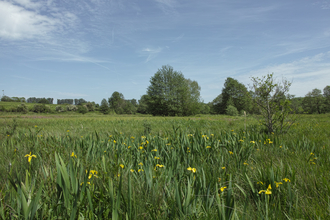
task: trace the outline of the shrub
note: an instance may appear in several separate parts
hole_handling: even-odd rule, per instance
[[[238,111],[237,108],[231,105],[228,105],[227,109],[226,110],[226,114],[232,116],[237,116],[238,115]]]
[[[57,105],[55,109],[57,112],[65,112],[65,110],[62,106],[58,105]]]
[[[73,105],[67,105],[66,107],[67,111],[76,111],[77,110],[77,106]]]
[[[88,111],[94,111],[94,104],[90,102],[88,102],[85,106],[87,107]]]
[[[1,105],[0,108],[0,112],[6,112],[6,111],[5,107]]]
[[[23,103],[19,104],[21,105],[18,105],[16,109],[17,109],[17,112],[20,112],[25,114],[29,111],[28,110],[27,106]]]
[[[86,105],[82,105],[84,106],[80,105],[78,108],[78,112],[84,114],[88,112],[88,109]]]
[[[51,111],[50,107],[43,104],[37,104],[36,106],[35,104],[31,110],[32,112],[41,113],[47,113],[51,112]]]

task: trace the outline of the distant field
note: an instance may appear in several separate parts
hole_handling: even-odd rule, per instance
[[[59,217],[66,219],[73,218],[98,219],[258,219],[330,219],[330,178],[329,174],[330,160],[330,115],[298,115],[297,120],[287,134],[264,134],[257,119],[253,117],[237,117],[205,115],[190,117],[157,117],[133,115],[126,116],[104,115],[96,113],[80,114],[76,113],[52,114],[26,114],[0,113],[0,141],[2,152],[0,156],[0,167],[1,199],[0,216],[4,219],[16,218],[21,219],[34,216],[38,219]]]

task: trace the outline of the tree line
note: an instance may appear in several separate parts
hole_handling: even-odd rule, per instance
[[[110,98],[102,100],[100,105],[81,99],[57,99],[57,104],[68,104],[70,107],[58,107],[56,111],[75,111],[80,109],[81,113],[97,110],[105,114],[149,114],[161,116],[183,116],[199,114],[216,114],[241,115],[249,113],[252,114],[261,114],[264,103],[270,101],[264,98],[272,98],[274,104],[283,107],[285,104],[289,113],[299,113],[318,114],[330,112],[330,86],[326,86],[323,90],[323,95],[321,90],[317,89],[307,93],[305,97],[295,97],[288,93],[291,83],[283,78],[281,82],[276,82],[272,74],[270,74],[262,78],[251,78],[252,84],[249,88],[235,79],[230,77],[226,79],[221,93],[209,103],[204,103],[200,96],[200,87],[196,81],[190,79],[186,79],[181,71],[175,71],[172,66],[166,65],[161,68],[151,77],[149,85],[145,94],[141,96],[140,100],[132,99],[131,100],[125,99],[123,94],[117,91],[113,92]],[[29,103],[34,103],[53,104],[53,98],[39,98],[31,97],[26,100]],[[7,101],[26,102],[24,98],[3,96],[0,101]],[[275,111],[281,111],[284,109],[278,109]],[[76,105],[79,107],[72,107]]]

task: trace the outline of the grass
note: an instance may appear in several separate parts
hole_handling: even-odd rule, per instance
[[[195,219],[328,219],[330,215],[330,194],[329,157],[330,115],[299,115],[298,120],[287,134],[265,134],[254,117],[236,117],[203,115],[192,117],[108,116],[97,114],[31,114],[21,115],[2,113],[0,117],[0,144],[2,151],[0,158],[0,217],[6,219]],[[35,156],[28,162],[30,152]]]

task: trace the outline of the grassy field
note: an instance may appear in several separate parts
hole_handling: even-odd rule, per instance
[[[237,117],[204,115],[192,117],[106,116],[94,113],[83,115],[77,113],[53,114],[26,114],[0,113],[0,143],[1,147],[0,164],[0,216],[4,219],[170,219],[330,219],[330,159],[329,155],[330,139],[330,115],[299,115],[296,122],[287,134],[266,134],[254,117]]]

